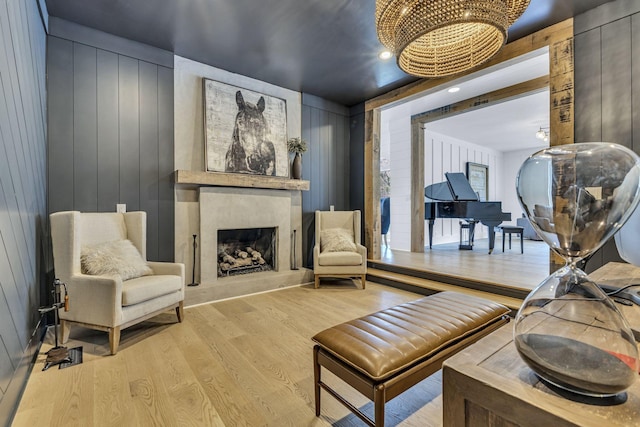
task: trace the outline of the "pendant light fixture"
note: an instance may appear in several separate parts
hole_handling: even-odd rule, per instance
[[[400,68],[409,74],[421,77],[439,77],[457,74],[475,67],[487,61],[497,53],[505,43],[507,38],[507,29],[520,17],[527,7],[530,0],[376,0],[376,29],[380,42],[395,54]]]

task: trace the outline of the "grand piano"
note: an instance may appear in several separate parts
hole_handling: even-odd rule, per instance
[[[489,255],[493,251],[495,240],[495,227],[500,225],[504,221],[511,221],[511,213],[502,211],[501,201],[479,201],[478,196],[463,173],[445,173],[446,182],[436,183],[425,187],[425,197],[433,201],[425,201],[425,220],[429,220],[429,248],[432,247],[433,226],[436,218],[458,218],[467,220],[469,224],[469,239],[473,240],[475,223],[480,222],[488,227],[489,241]]]

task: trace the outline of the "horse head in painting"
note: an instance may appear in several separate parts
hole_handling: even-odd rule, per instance
[[[268,130],[267,121],[264,116],[265,104],[264,96],[260,98],[256,104],[246,102],[243,97],[241,91],[236,91],[236,103],[238,107],[238,112],[235,119],[232,141],[225,158],[225,171],[259,174],[264,175],[275,175],[275,151],[273,143],[267,140]]]

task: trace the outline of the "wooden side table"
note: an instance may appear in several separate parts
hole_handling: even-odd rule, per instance
[[[626,391],[626,401],[610,406],[583,403],[563,397],[540,381],[518,354],[513,341],[513,322],[502,328],[446,361],[443,367],[443,421],[445,427],[480,426],[590,426],[640,426],[640,380]],[[609,263],[589,275],[597,283],[604,283],[621,287],[633,283],[640,283],[640,268],[624,263]],[[640,306],[626,306],[618,304],[617,306],[629,322],[637,339],[640,335]]]
[[[626,401],[617,405],[603,406],[583,403],[565,398],[543,384],[519,356],[512,339],[513,324],[508,324],[470,347],[447,360],[443,367],[443,423],[444,427],[489,426],[511,427],[516,426],[585,426],[604,427],[640,425],[640,382],[636,382],[626,393]]]
[[[620,288],[632,284],[640,284],[640,268],[628,263],[620,262],[609,262],[593,272],[588,274],[593,281],[599,284],[605,284],[610,286]],[[640,307],[635,305],[631,306],[625,306],[618,304],[617,306],[627,319],[634,333],[634,336],[637,342],[640,343]]]

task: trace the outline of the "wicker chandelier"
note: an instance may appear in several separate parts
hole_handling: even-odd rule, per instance
[[[440,77],[456,74],[475,67],[485,62],[498,52],[506,42],[508,28],[520,17],[527,7],[530,0],[376,0],[376,29],[380,42],[395,54],[400,68],[409,74],[421,77]]]

